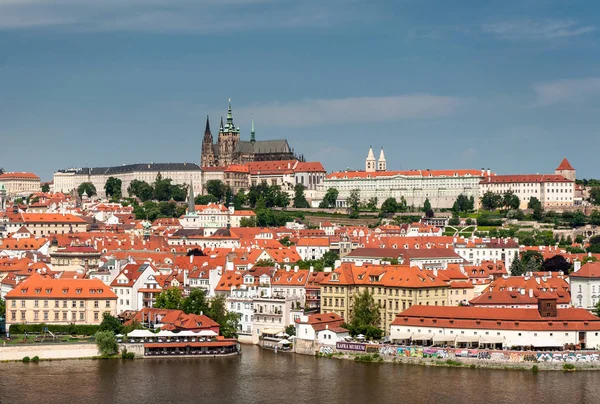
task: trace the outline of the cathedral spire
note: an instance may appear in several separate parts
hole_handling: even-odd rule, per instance
[[[209,119],[209,115],[207,115],[206,121],[205,134],[210,133],[210,126]]]
[[[255,131],[254,118],[252,118],[251,127],[251,137],[250,139],[251,143],[255,143],[256,139],[255,138]]]
[[[228,129],[234,129],[233,120],[231,103],[231,99],[229,97],[228,104],[227,121],[227,125]]]
[[[220,128],[220,132],[223,132],[224,129],[223,118],[221,115]]]

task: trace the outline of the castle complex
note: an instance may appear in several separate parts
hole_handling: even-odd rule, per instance
[[[224,125],[222,117],[220,125],[217,142],[215,144],[210,128],[209,118],[207,115],[206,126],[202,145],[201,162],[201,167],[224,167],[233,164],[241,164],[258,161],[269,161],[292,160],[297,158],[286,139],[257,141],[254,128],[254,121],[252,121],[252,125],[250,141],[240,140],[240,128],[234,126],[232,113],[231,102],[229,103],[226,121]]]

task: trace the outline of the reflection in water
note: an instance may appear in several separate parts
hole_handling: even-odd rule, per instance
[[[151,359],[130,361],[112,360],[82,360],[30,363],[0,363],[0,400],[1,404],[18,403],[111,403],[138,404],[203,402],[216,403],[361,403],[475,403],[600,403],[600,389],[596,388],[599,373],[595,372],[542,372],[439,368],[403,365],[357,363],[345,360],[327,359],[261,350],[257,347],[243,346],[241,356],[225,358]]]

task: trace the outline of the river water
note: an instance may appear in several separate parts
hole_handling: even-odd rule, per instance
[[[465,369],[403,365],[363,363],[267,351],[255,346],[242,346],[242,356],[225,358],[153,359],[128,361],[114,360],[76,360],[30,363],[0,363],[0,404],[25,403],[110,403],[137,404],[206,402],[211,403],[276,403],[280,404],[327,403],[416,403],[420,404],[449,403],[518,403],[529,404],[600,403],[600,374],[594,371],[566,373],[558,371],[533,373],[529,371],[509,371],[482,369]]]

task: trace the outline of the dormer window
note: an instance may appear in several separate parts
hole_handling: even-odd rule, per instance
[[[83,289],[76,289],[76,294],[81,294],[82,290]]]
[[[37,289],[35,289],[35,294],[40,294],[41,292],[41,288]]]
[[[103,293],[103,289],[98,289],[98,294],[102,294]]]
[[[48,288],[50,289],[46,289],[46,294],[50,294],[52,289]]]
[[[63,294],[67,294],[68,290],[69,289],[63,289],[62,292]]]

